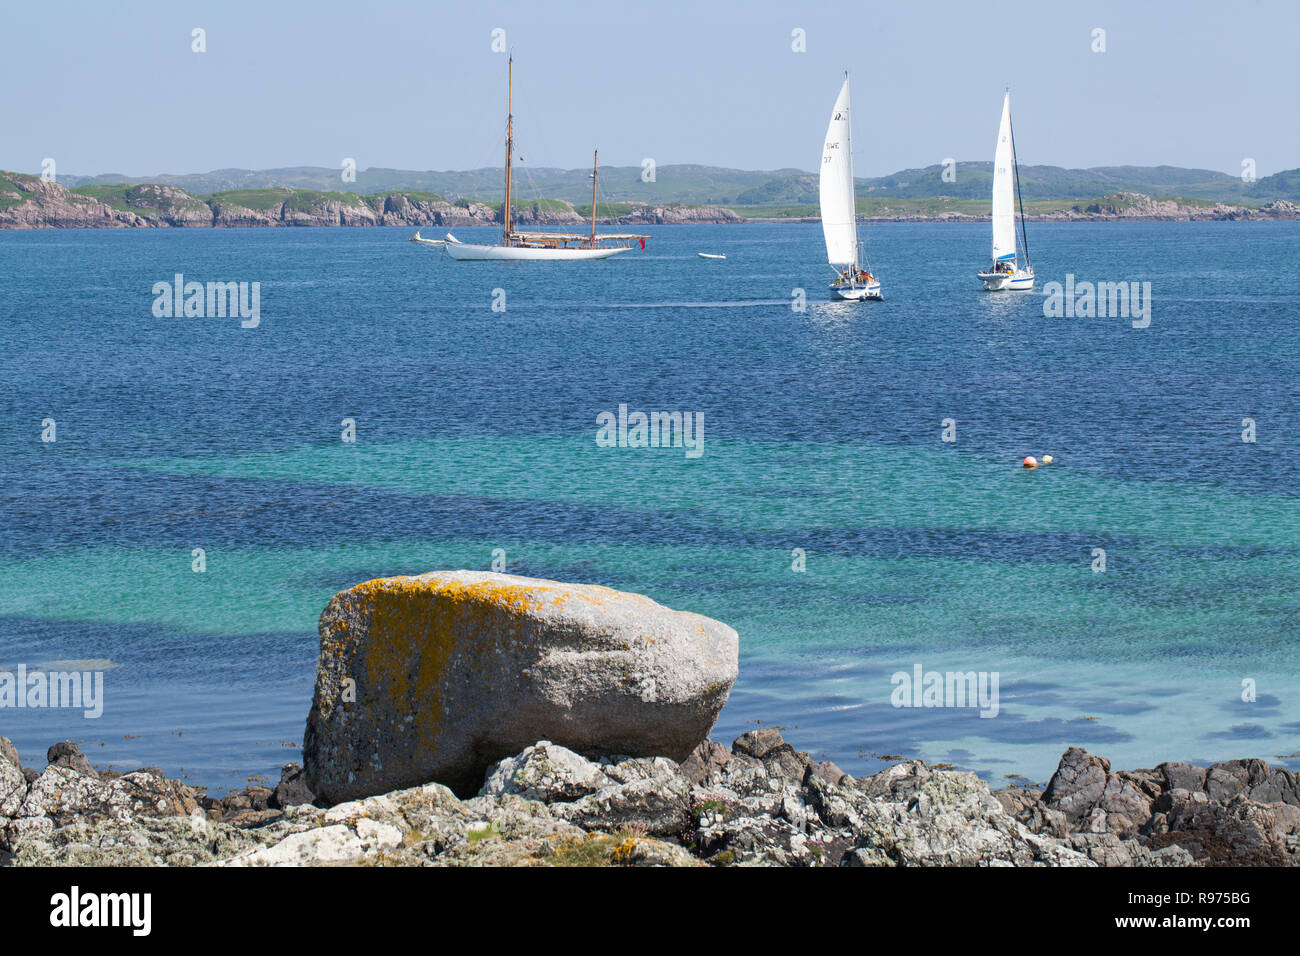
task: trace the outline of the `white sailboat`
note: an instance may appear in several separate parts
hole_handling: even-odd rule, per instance
[[[441,247],[451,258],[458,260],[586,260],[605,259],[627,251],[637,244],[644,249],[645,234],[596,234],[598,152],[594,156],[592,179],[592,211],[590,232],[586,234],[550,232],[521,232],[512,228],[512,159],[514,150],[512,100],[512,55],[508,62],[508,111],[506,135],[505,180],[503,211],[504,228],[502,242],[494,245],[461,242],[449,232],[443,240],[424,239],[418,232],[410,241]]]
[[[1034,283],[1034,273],[1028,258],[1027,236],[1024,231],[1024,217],[1023,202],[1019,202],[1024,255],[1023,267],[1017,254],[1015,219],[1015,205],[1020,195],[1018,173],[1010,111],[1010,94],[1008,89],[1005,95],[995,156],[992,196],[992,263],[989,269],[977,274],[987,291],[1010,291],[1032,290]]]
[[[844,82],[834,107],[825,140],[819,182],[820,211],[828,262],[839,271],[829,288],[837,297],[848,300],[881,299],[881,283],[860,265],[861,246],[858,240],[855,201],[851,138],[849,77],[846,70]]]

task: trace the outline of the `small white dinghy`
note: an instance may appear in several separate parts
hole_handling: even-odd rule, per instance
[[[717,260],[726,260],[726,254],[715,254],[700,252],[696,254],[702,259]]]
[[[1031,291],[1034,284],[1034,273],[1029,261],[1023,202],[1019,202],[1020,208],[1021,242],[1026,257],[1023,267],[1018,260],[1015,221],[1015,204],[1019,197],[1018,171],[1010,111],[1009,88],[1005,95],[995,155],[992,195],[992,262],[989,269],[977,274],[987,291]]]

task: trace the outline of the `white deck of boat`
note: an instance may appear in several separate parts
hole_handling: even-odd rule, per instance
[[[575,234],[552,232],[527,232],[511,231],[511,238],[527,241],[582,241],[589,242],[592,238],[589,233]],[[596,242],[611,240],[630,240],[644,238],[649,238],[649,234],[621,234],[599,233],[594,237]]]

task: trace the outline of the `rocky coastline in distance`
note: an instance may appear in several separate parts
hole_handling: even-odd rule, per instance
[[[457,227],[499,224],[502,220],[501,204],[452,199],[411,189],[369,194],[345,193],[283,187],[235,190],[200,196],[174,186],[156,184],[65,186],[36,176],[0,171],[0,229],[362,226]],[[1300,219],[1300,204],[1277,198],[1258,207],[1187,199],[1157,199],[1140,193],[1120,192],[1094,200],[1060,202],[1056,207],[1027,214],[1027,221],[1247,221]],[[817,222],[816,214],[805,214],[800,207],[744,207],[744,216],[723,205],[680,203],[617,202],[599,204],[597,222],[606,225],[654,225],[765,222]],[[987,222],[987,213],[968,211],[968,200],[948,209],[943,202],[873,201],[869,213],[858,218],[868,222]],[[520,226],[581,227],[589,222],[590,211],[560,198],[514,204],[513,221]]]
[[[314,191],[286,187],[235,191],[200,197],[173,186],[147,184],[116,187],[95,186],[72,189],[34,176],[0,171],[0,229],[363,226],[457,227],[499,224],[502,220],[501,205],[467,200],[451,201],[437,195],[415,191],[398,191],[365,195]],[[601,223],[626,225],[741,222],[741,216],[720,207],[684,204],[611,204],[617,215],[597,217]],[[525,204],[513,204],[513,219],[517,226],[582,226],[591,222],[564,200],[541,200]]]
[[[1071,746],[1046,787],[992,789],[974,774],[908,759],[858,779],[791,746],[776,727],[750,730],[727,747],[707,737],[738,673],[738,634],[720,622],[613,589],[484,572],[453,571],[369,581],[336,595],[321,615],[317,681],[303,744],[303,763],[285,766],[279,784],[214,798],[152,768],[121,774],[96,769],[72,741],[51,746],[44,769],[24,768],[11,741],[0,737],[0,866],[131,865],[618,866],[1300,866],[1300,774],[1256,759],[1116,772],[1105,759]]]

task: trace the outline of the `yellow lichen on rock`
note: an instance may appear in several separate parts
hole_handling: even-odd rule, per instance
[[[304,766],[316,792],[332,800],[349,799],[436,779],[462,794],[476,791],[489,764],[539,739],[554,739],[587,751],[684,759],[711,727],[735,678],[738,644],[735,632],[722,623],[666,608],[645,597],[594,586],[475,571],[452,571],[369,580],[335,596],[320,618],[321,654],[316,693],[304,741]],[[353,691],[345,707],[338,704],[341,687]]]

